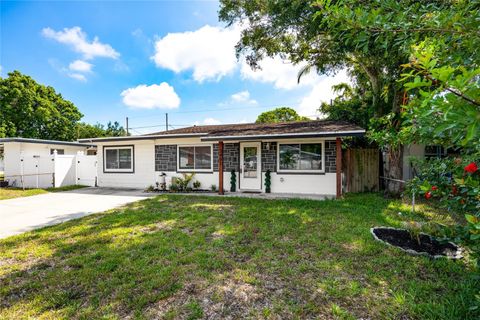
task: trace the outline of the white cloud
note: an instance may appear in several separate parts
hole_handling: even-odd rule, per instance
[[[69,69],[73,71],[80,72],[88,73],[92,71],[93,64],[80,60],[75,60],[74,62],[70,63],[69,68]]]
[[[116,59],[121,55],[110,46],[111,45],[101,43],[97,37],[94,37],[93,41],[88,41],[86,33],[82,31],[80,27],[77,26],[72,28],[65,28],[61,31],[56,31],[48,27],[42,30],[42,34],[44,37],[53,39],[59,42],[70,46],[73,50],[82,54],[84,58],[88,60],[97,57],[104,57]]]
[[[204,118],[203,124],[206,125],[216,125],[221,124],[221,121],[218,120],[213,118],[206,118],[205,120]]]
[[[250,95],[249,91],[245,90],[231,95],[232,100],[238,102],[243,102],[248,100],[250,96]]]
[[[144,36],[143,31],[141,28],[139,28],[135,29],[135,30],[131,32],[132,36],[137,37],[142,37]]]
[[[214,118],[208,117],[210,118],[206,118],[202,121],[196,121],[192,124],[196,126],[203,125],[218,125],[223,123],[219,120]]]
[[[80,81],[85,82],[87,81],[86,77],[82,74],[78,73],[69,73],[68,76],[72,78]]]
[[[302,115],[314,118],[323,116],[317,110],[322,102],[328,102],[338,95],[332,91],[332,86],[343,82],[350,83],[346,70],[342,70],[334,76],[320,76],[313,69],[310,73],[303,76],[298,84],[298,72],[302,66],[296,66],[291,63],[283,61],[278,57],[274,58],[267,58],[260,62],[260,70],[253,70],[244,62],[241,67],[241,74],[243,78],[265,83],[272,83],[276,89],[292,90],[298,88],[311,88],[310,92],[302,98],[297,108],[297,112]]]
[[[155,53],[152,58],[157,66],[172,70],[177,73],[188,70],[193,70],[193,79],[198,82],[202,82],[206,80],[219,80],[223,77],[233,72],[237,66],[237,60],[235,54],[235,46],[240,38],[240,28],[236,26],[229,28],[213,27],[206,25],[195,31],[191,31],[180,33],[170,33],[155,42]]]
[[[129,72],[130,70],[129,66],[123,62],[119,60],[117,60],[114,65],[114,71],[121,73]]]
[[[148,86],[144,84],[124,90],[121,94],[123,98],[123,103],[128,106],[134,108],[140,108],[151,109],[155,108],[164,109],[176,109],[180,104],[180,99],[172,86],[165,82],[163,82],[159,85],[155,84]]]
[[[303,76],[299,84],[297,80],[298,73],[301,68],[298,64],[297,66],[289,62],[283,60],[279,57],[273,58],[266,58],[259,62],[260,69],[254,70],[245,62],[242,63],[240,72],[243,78],[265,83],[273,83],[276,88],[290,90],[303,86],[310,85],[316,81],[318,77],[314,72],[313,73]]]
[[[303,98],[297,110],[299,114],[310,117],[323,117],[317,110],[322,102],[330,102],[330,100],[334,99],[338,94],[332,91],[332,86],[341,83],[351,83],[347,74],[345,70],[344,70],[331,77],[326,76],[320,77],[317,81],[313,86],[311,92]]]
[[[233,26],[229,28],[213,27],[206,25],[197,30],[177,33],[171,33],[155,41],[155,53],[152,58],[157,66],[171,70],[177,73],[185,71],[192,71],[194,80],[201,83],[206,80],[219,80],[223,77],[239,69],[241,78],[257,82],[273,84],[276,89],[287,90],[292,90],[300,88],[310,90],[303,98],[296,109],[300,114],[308,116],[319,115],[316,111],[323,100],[327,102],[336,96],[331,89],[332,85],[342,82],[349,82],[346,72],[342,71],[334,77],[320,76],[313,71],[309,74],[304,75],[298,84],[297,77],[302,65],[295,65],[278,57],[266,58],[259,63],[260,69],[253,71],[243,58],[238,62],[235,56],[235,46],[240,38],[241,26]],[[258,102],[250,98],[249,91],[241,91],[231,95],[229,99],[217,105],[222,106],[240,103],[254,105]]]
[[[248,90],[245,90],[231,95],[231,101],[234,103],[244,103],[254,105],[258,104],[257,103],[257,101],[253,99],[250,99],[250,94]]]

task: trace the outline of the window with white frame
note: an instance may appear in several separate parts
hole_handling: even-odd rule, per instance
[[[133,146],[113,146],[111,147],[104,147],[104,172],[134,172],[133,161]]]
[[[289,143],[279,144],[278,153],[278,172],[323,172],[324,168],[323,161],[323,142],[316,142],[314,143]]]
[[[178,146],[178,171],[211,171],[213,167],[212,160],[212,145],[197,145],[193,146]]]

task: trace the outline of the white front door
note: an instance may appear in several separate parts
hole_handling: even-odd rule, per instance
[[[261,191],[261,142],[249,142],[247,143],[240,143],[240,190],[255,191]]]

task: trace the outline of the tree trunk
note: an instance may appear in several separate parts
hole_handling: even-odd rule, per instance
[[[401,181],[403,178],[403,163],[402,159],[403,153],[403,146],[400,145],[395,147],[389,147],[386,153],[387,159],[387,166],[383,169],[385,170],[384,175],[387,178],[385,182],[385,192],[389,195],[398,196],[403,190],[403,184]]]
[[[381,82],[380,75],[377,69],[373,66],[358,62],[360,66],[361,66],[368,78],[371,86],[372,92],[372,104],[375,111],[376,116],[383,116],[384,110],[383,106],[381,102]]]
[[[389,92],[388,101],[382,101],[382,91],[385,80],[382,73],[382,68],[377,66],[373,63],[359,62],[369,81],[371,86],[373,98],[372,102],[376,117],[381,117],[390,112],[399,114],[401,107],[401,92],[397,90],[397,85],[396,81],[389,84],[387,89]],[[385,177],[385,191],[388,195],[397,196],[403,191],[403,182],[401,182],[403,175],[403,146],[395,141],[387,146],[386,159],[386,165],[384,168],[383,176]],[[397,131],[400,130],[401,122],[397,118],[392,125]],[[358,61],[362,61],[360,58]]]

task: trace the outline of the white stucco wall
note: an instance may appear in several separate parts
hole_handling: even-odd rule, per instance
[[[63,149],[66,155],[74,155],[79,151],[86,151],[86,147],[82,146],[73,146],[38,143],[11,142],[4,142],[4,169],[5,179],[9,181],[11,185],[21,186],[21,180],[19,176],[22,172],[21,160],[23,159],[24,186],[28,188],[33,188],[38,187],[43,188],[52,187],[54,167],[53,157],[50,153],[50,149]],[[37,180],[36,173],[40,173]]]
[[[336,173],[314,174],[280,174],[273,172],[271,174],[271,189],[272,193],[290,193],[311,194],[334,195],[336,194]],[[265,181],[265,173],[263,173],[263,181]],[[264,185],[262,191],[266,190]]]
[[[98,186],[103,187],[132,188],[144,188],[155,184],[155,171],[154,140],[146,140],[144,141],[125,141],[117,142],[97,143],[97,153],[98,163],[97,167],[98,181]],[[103,159],[104,155],[103,148],[105,146],[122,146],[126,145],[134,145],[134,173],[122,173],[104,172],[104,163]]]

